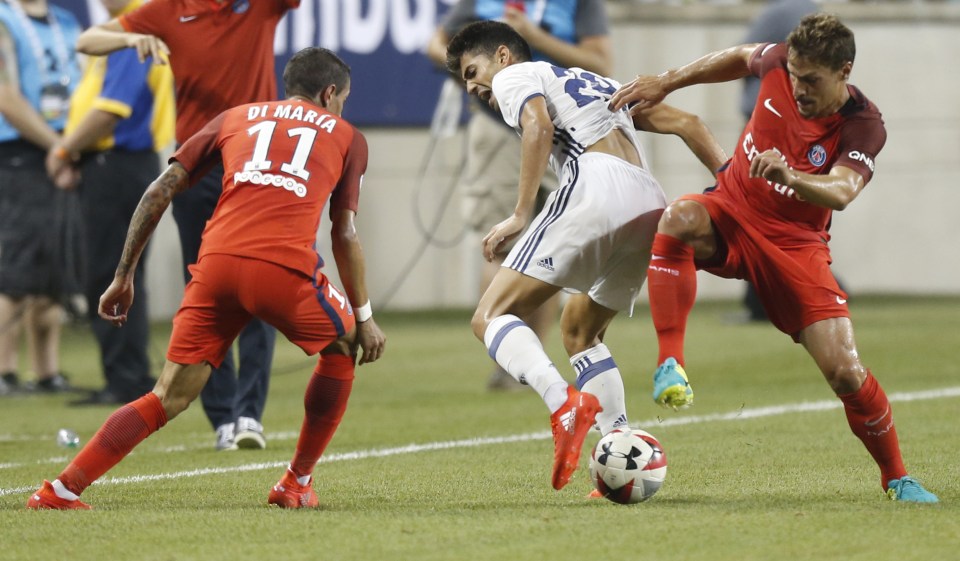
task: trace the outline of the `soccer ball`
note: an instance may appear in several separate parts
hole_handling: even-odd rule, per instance
[[[616,430],[603,437],[597,444],[591,456],[590,473],[596,488],[601,494],[611,501],[622,504],[631,504],[645,501],[654,495],[662,485],[667,471],[667,461],[662,446],[654,436],[642,430]]]

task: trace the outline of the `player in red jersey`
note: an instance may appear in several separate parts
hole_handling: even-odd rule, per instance
[[[77,49],[87,54],[105,54],[122,48],[135,48],[142,60],[149,56],[155,61],[169,61],[173,72],[176,97],[176,140],[180,145],[221,112],[241,104],[275,100],[277,95],[273,50],[275,30],[282,17],[290,10],[299,6],[300,0],[153,0],[131,12],[87,30],[78,39]],[[241,333],[238,340],[238,361],[229,352],[221,366],[215,370],[201,395],[202,406],[217,434],[216,449],[261,448],[266,446],[261,419],[265,405],[276,332],[263,322],[254,319]],[[180,239],[185,283],[190,281],[189,266],[197,261],[202,232],[216,205],[221,191],[223,168],[218,164],[189,190],[174,198],[172,208]]]
[[[320,352],[320,359],[305,393],[305,417],[291,466],[270,493],[268,503],[290,508],[311,507],[319,503],[310,483],[312,470],[334,433],[345,410],[352,385],[357,346],[364,351],[358,363],[374,362],[384,353],[385,337],[371,316],[366,290],[364,257],[354,224],[361,181],[367,162],[367,145],[362,134],[339,116],[349,92],[349,69],[333,52],[312,47],[293,56],[284,72],[287,101],[244,105],[224,112],[191,138],[171,157],[168,169],[148,188],[132,219],[116,278],[100,299],[99,316],[121,326],[133,299],[133,276],[144,246],[174,195],[205,174],[208,167],[221,160],[225,167],[223,194],[205,233],[201,253],[175,319],[165,367],[153,391],[114,412],[90,441],[52,484],[48,481],[29,499],[28,508],[80,509],[90,508],[78,499],[83,490],[126,456],[137,444],[187,408],[196,399],[214,367],[219,365],[236,335],[253,316],[269,322],[310,355]],[[342,294],[320,271],[323,262],[314,247],[321,211],[330,198],[333,252],[347,295]],[[354,309],[350,303],[366,302]]]
[[[858,89],[847,83],[855,56],[854,34],[833,15],[816,14],[805,17],[784,44],[744,45],[709,54],[683,67],[654,76],[640,76],[616,93],[610,103],[614,110],[635,102],[635,110],[659,103],[668,93],[688,85],[736,80],[752,74],[762,78],[758,101],[733,156],[718,175],[717,185],[700,195],[685,195],[668,206],[659,224],[648,274],[651,309],[660,345],[660,365],[654,376],[654,399],[665,406],[680,407],[692,402],[693,394],[684,371],[683,349],[686,320],[695,299],[697,268],[722,276],[752,281],[773,324],[805,347],[844,406],[849,425],[880,467],[882,485],[892,499],[917,502],[937,502],[937,498],[909,476],[904,468],[888,399],[870,371],[860,361],[844,294],[830,272],[829,227],[832,210],[844,210],[861,192],[873,175],[875,160],[887,137],[879,111]]]

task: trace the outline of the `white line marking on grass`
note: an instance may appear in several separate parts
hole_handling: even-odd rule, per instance
[[[359,460],[434,451],[550,439],[552,434],[548,431],[493,437],[481,437],[461,440],[436,442],[332,454],[322,457],[319,463]],[[838,400],[823,400],[782,405],[740,409],[729,413],[687,416],[664,419],[653,419],[632,425],[642,427],[658,426],[662,427],[687,425],[712,422],[746,420],[795,413],[816,412],[841,408],[843,403]],[[112,477],[101,479],[93,484],[128,484],[220,474],[255,471],[280,468],[288,465],[288,461],[256,463],[230,467],[204,468],[187,471],[120,477]],[[892,393],[887,396],[891,402],[903,402],[960,397],[960,387],[949,387],[937,390]],[[36,486],[0,489],[0,496],[33,492]]]

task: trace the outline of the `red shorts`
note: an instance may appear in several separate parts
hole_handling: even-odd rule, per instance
[[[694,201],[703,205],[709,213],[718,237],[718,254],[707,261],[696,261],[697,267],[721,277],[749,280],[754,286],[771,322],[780,330],[798,340],[800,331],[815,322],[835,317],[850,317],[846,302],[847,296],[840,288],[830,269],[831,259],[829,248],[825,242],[791,247],[780,247],[746,221],[738,212],[735,204],[719,196],[707,193],[686,195],[680,198]]]
[[[218,368],[235,338],[254,316],[272,325],[309,355],[315,354],[354,329],[355,319],[346,297],[318,270],[314,280],[295,270],[261,260],[221,254],[208,254],[190,268],[192,279],[186,287],[183,301],[173,320],[173,329],[167,354],[168,360],[181,364],[195,364],[205,361]]]

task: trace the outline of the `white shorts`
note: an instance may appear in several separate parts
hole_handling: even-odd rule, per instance
[[[547,204],[507,256],[504,266],[557,287],[588,294],[596,303],[613,310],[630,312],[645,279],[652,244],[658,222],[666,203],[662,188],[649,172],[613,156],[601,153],[587,153],[565,163],[560,180],[561,187],[550,195]]]

